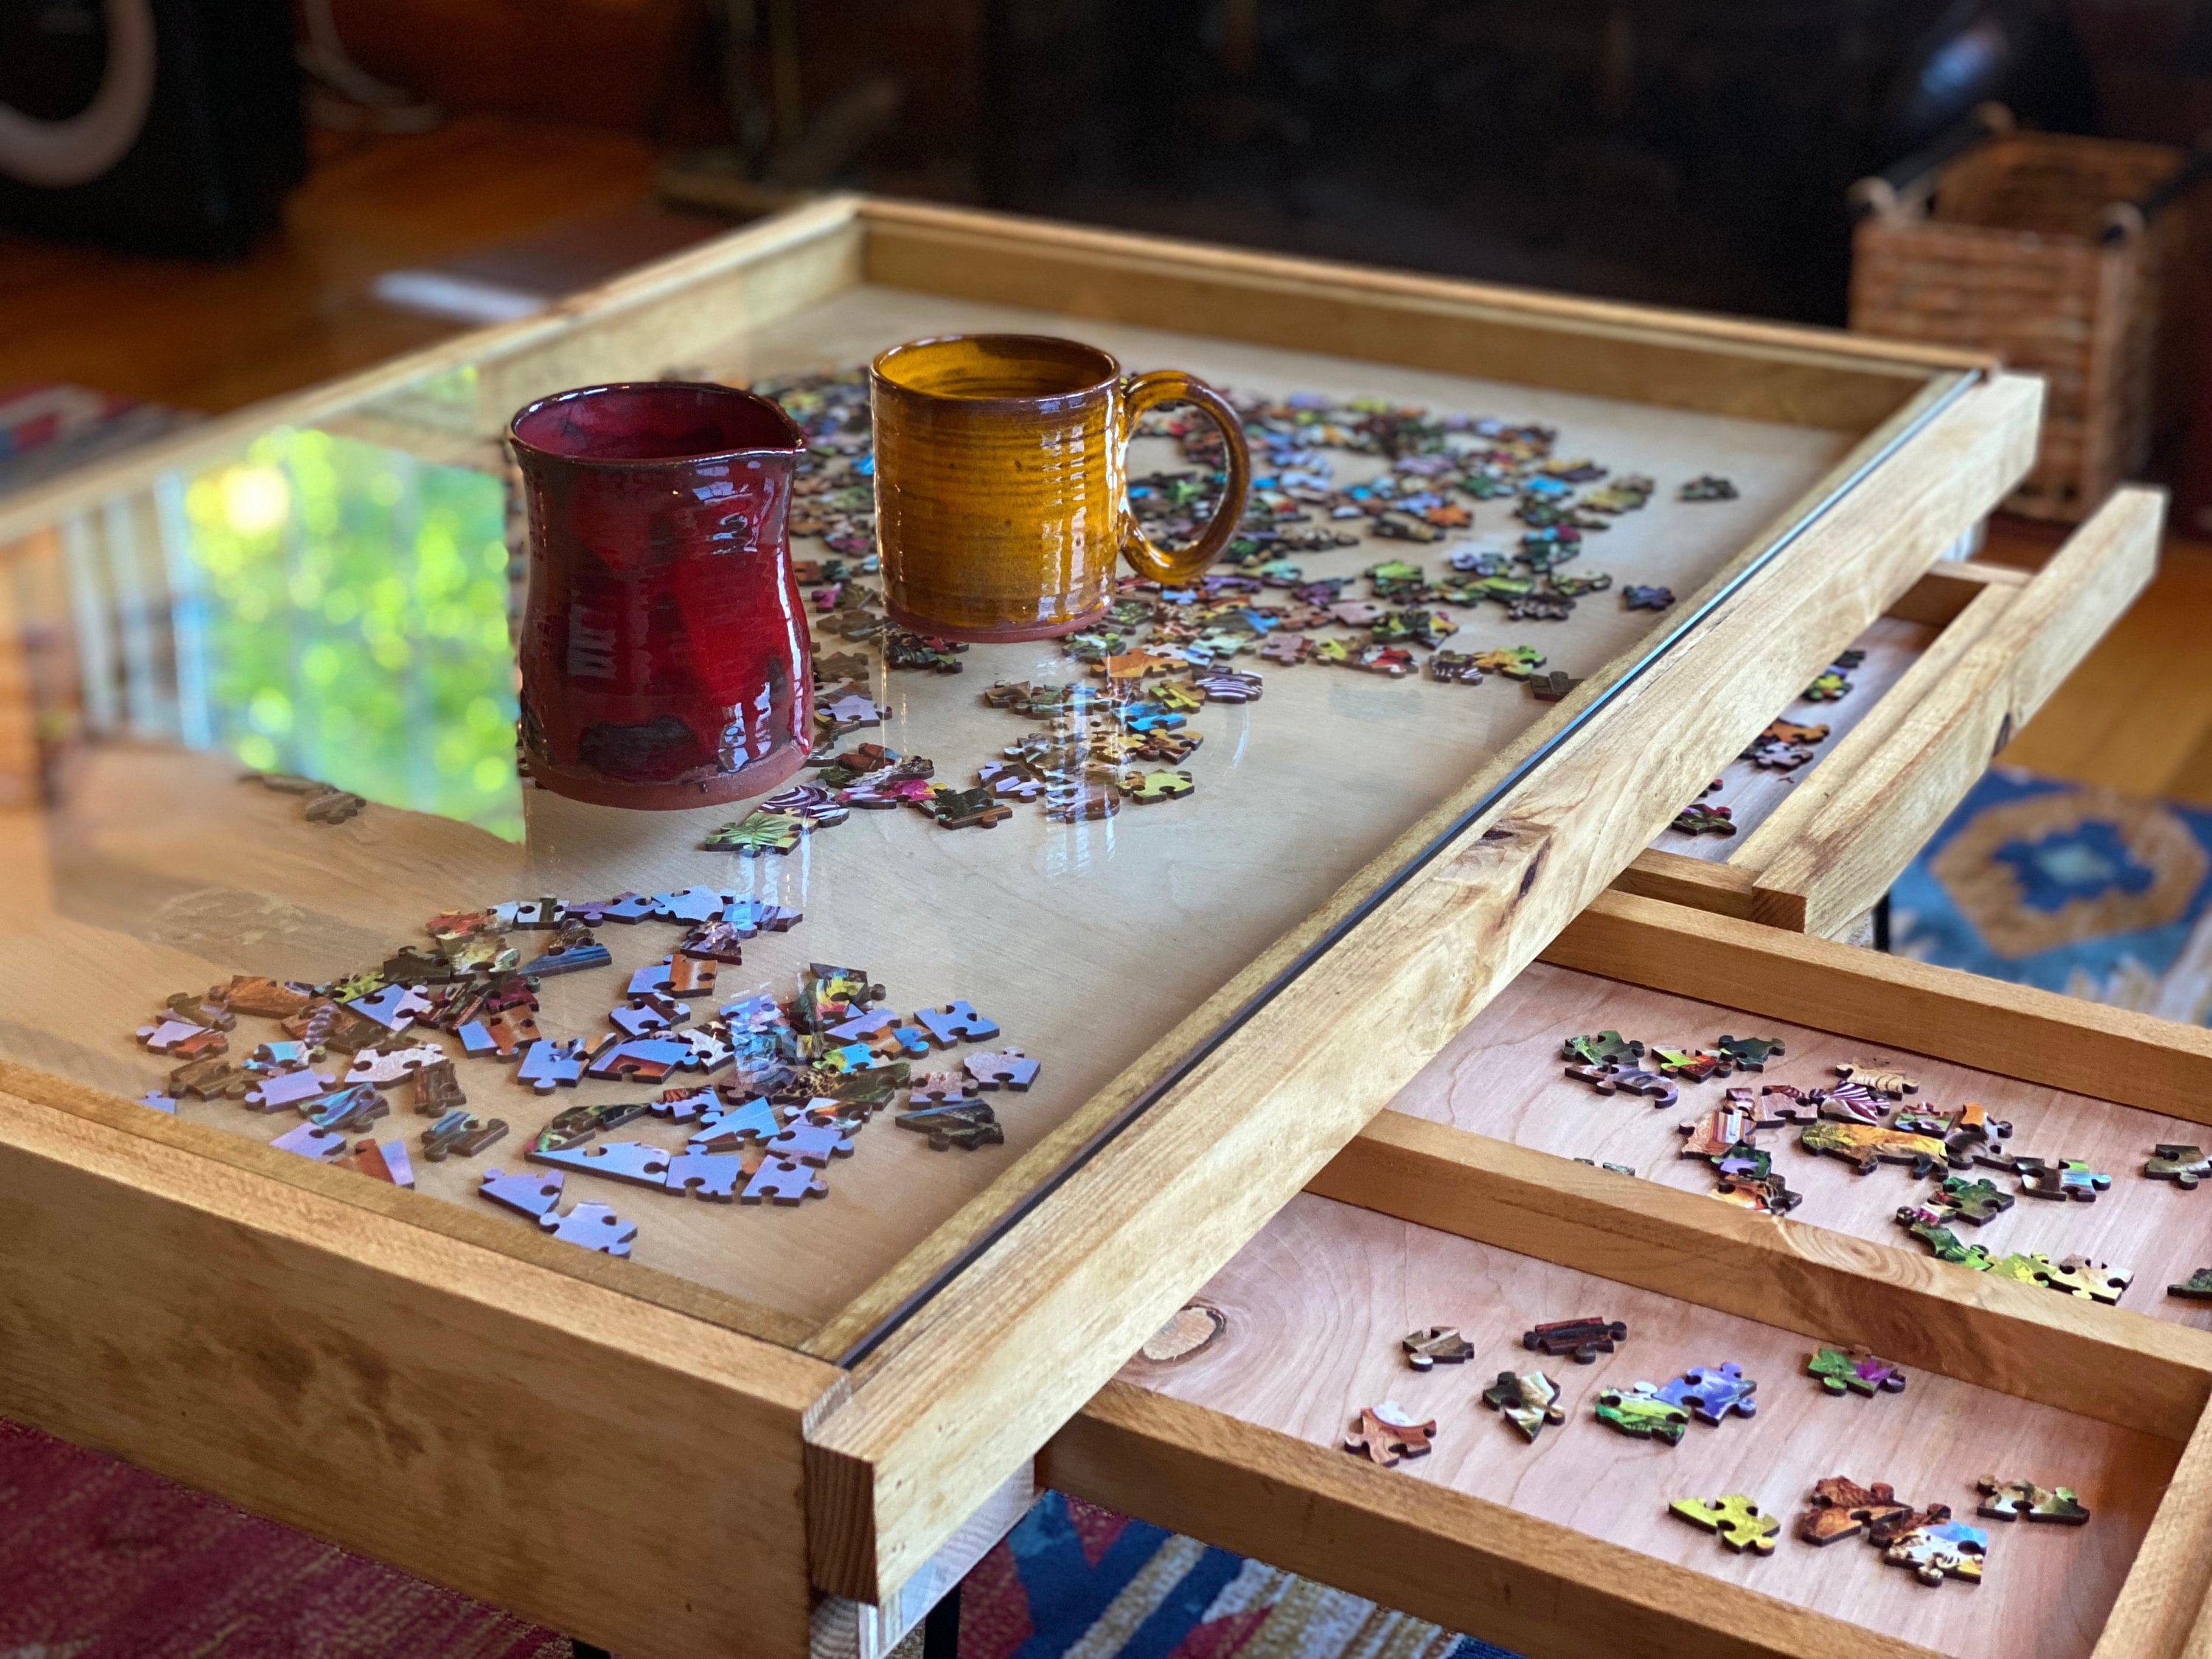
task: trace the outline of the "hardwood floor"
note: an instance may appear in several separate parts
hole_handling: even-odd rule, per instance
[[[367,365],[458,331],[454,327],[385,307],[369,298],[370,283],[385,270],[443,261],[570,217],[640,203],[648,198],[655,151],[635,135],[466,114],[428,134],[364,138],[319,133],[316,168],[288,204],[286,231],[232,265],[143,258],[0,235],[0,384],[55,379],[186,408],[218,411]]]

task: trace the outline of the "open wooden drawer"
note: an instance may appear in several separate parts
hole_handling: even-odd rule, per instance
[[[2212,1033],[1616,893],[1598,901],[1199,1296],[1224,1322],[1214,1340],[1178,1361],[1137,1360],[1048,1446],[1040,1480],[1543,1658],[1952,1654],[1978,1659],[2162,1659],[2204,1650],[2212,1572],[2212,1308],[2166,1291],[2212,1262],[2212,1209],[2199,1193],[2142,1173],[2155,1145],[2203,1140],[2212,1114]],[[2134,1273],[2117,1307],[1937,1260],[1893,1218],[1929,1186],[1896,1164],[1866,1174],[1798,1148],[1796,1129],[1761,1131],[1758,1143],[1804,1201],[1787,1219],[1716,1201],[1711,1165],[1683,1156],[1677,1127],[1738,1085],[1833,1083],[1835,1065],[1870,1060],[1910,1073],[1931,1111],[1975,1101],[2014,1127],[2006,1148],[2084,1162],[2112,1180],[2094,1203],[2020,1199],[1982,1226],[1954,1225],[1989,1255],[2081,1255]],[[1951,1510],[1990,1534],[1984,1582],[1928,1588],[1855,1540],[1816,1548],[1794,1535],[1815,1480],[1837,1474]],[[1786,1045],[1763,1073],[1681,1085],[1674,1109],[1564,1078],[1562,1039],[1607,1029],[1672,1045],[1755,1032]],[[1690,1423],[1679,1447],[1624,1437],[1592,1419],[1598,1390],[1729,1361],[1758,1381],[1755,1418]],[[1785,1523],[1772,1558],[1739,1557],[1667,1512],[1671,1499],[1743,1492]],[[1383,1471],[1340,1449],[1353,1416],[1388,1397],[1440,1425],[1432,1455]],[[1542,1368],[1560,1387],[1567,1419],[1530,1447],[1478,1398],[1499,1370]],[[2094,1517],[2080,1529],[1980,1518],[1981,1476],[2072,1487]],[[1859,1345],[1909,1368],[1904,1393],[1831,1398],[1806,1369],[1816,1346]],[[1628,1340],[1590,1369],[1524,1352],[1519,1334],[1536,1322],[1592,1315],[1627,1322]],[[1398,1348],[1407,1329],[1456,1324],[1474,1346],[1465,1366],[1413,1373]]]
[[[1739,829],[1725,841],[1668,830],[1616,880],[1617,889],[1833,938],[1854,927],[1966,794],[1984,769],[2147,585],[2156,565],[2164,504],[2162,492],[2133,486],[2118,491],[2035,572],[1975,561],[1938,563],[1853,643],[1865,660],[1846,676],[1855,689],[1840,701],[1797,701],[1778,714],[1784,721],[1831,728],[1808,763],[1783,773],[1741,758],[1729,762],[1707,804],[1729,806]]]

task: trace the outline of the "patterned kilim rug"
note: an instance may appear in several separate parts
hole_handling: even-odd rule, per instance
[[[95,1454],[0,1419],[0,1659],[568,1659],[568,1644],[553,1633]],[[963,1604],[962,1659],[1510,1659],[1494,1648],[1118,1515],[1048,1494],[969,1577]]]
[[[1999,768],[1981,781],[1892,890],[1892,947],[1898,954],[2193,1024],[2212,1021],[2212,813]]]

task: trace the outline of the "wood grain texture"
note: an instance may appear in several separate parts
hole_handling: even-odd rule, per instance
[[[1572,1530],[1600,1553],[1545,1552],[1589,1589],[1654,1585],[1653,1569],[1668,1565],[1695,1577],[1607,1631],[1616,1652],[1698,1656],[1750,1638],[1808,1659],[1912,1644],[1966,1659],[2074,1659],[2090,1651],[2182,1449],[2179,1444],[1986,1391],[1937,1373],[1915,1372],[1902,1395],[1833,1399],[1802,1370],[1813,1346],[1796,1334],[1308,1194],[1295,1200],[1198,1294],[1226,1319],[1223,1336],[1186,1362],[1131,1362],[1120,1380],[1199,1411],[1165,1417],[1142,1462],[1113,1448],[1073,1462],[1048,1449],[1044,1473],[1056,1485],[1175,1525],[1201,1520],[1200,1534],[1318,1575],[1389,1571],[1380,1552],[1328,1547],[1365,1492],[1394,1484],[1406,1508],[1457,1538],[1467,1572],[1442,1572],[1421,1553],[1382,1595],[1481,1594],[1480,1552],[1532,1520]],[[1854,1540],[1817,1549],[1785,1533],[1768,1559],[1737,1555],[1665,1512],[1672,1498],[1738,1492],[1793,1524],[1815,1480],[1834,1474],[1892,1482],[1903,1496],[1948,1503],[1971,1521],[1976,1479],[2002,1466],[2074,1486],[2095,1518],[2081,1530],[1991,1522],[1988,1572],[1979,1587],[1928,1589]],[[1593,1419],[1598,1391],[1729,1360],[1759,1382],[1755,1418],[1692,1424],[1679,1446],[1626,1437]],[[1370,1470],[1338,1447],[1354,1413],[1386,1397],[1439,1424],[1433,1452],[1389,1471]],[[1531,1445],[1478,1400],[1480,1390],[1504,1368],[1543,1370],[1559,1386],[1565,1419]],[[1518,1340],[1533,1322],[1589,1313],[1626,1322],[1626,1342],[1590,1366],[1536,1358]],[[1398,1348],[1407,1328],[1454,1325],[1476,1346],[1466,1365],[1412,1373]],[[1255,1430],[1291,1438],[1299,1450],[1255,1460],[1281,1490],[1238,1484],[1243,1435]],[[1479,1604],[1450,1611],[1423,1603],[1413,1608],[1505,1643],[1544,1642],[1541,1631],[1496,1626]],[[1747,1591],[1781,1601],[1826,1627],[1743,1615]],[[1577,1636],[1575,1603],[1554,1610],[1535,1586],[1530,1623],[1548,1618]],[[1459,1509],[1456,1498],[1510,1506],[1514,1519]],[[1668,1616],[1710,1626],[1711,1639],[1662,1629]],[[1176,1428],[1196,1425],[1195,1443],[1177,1447]],[[1125,1395],[1099,1401],[1111,1419]]]
[[[1129,1352],[1288,1196],[1620,870],[1717,759],[1741,748],[1784,698],[1905,588],[2026,464],[2036,389],[2002,379],[1966,397],[1894,457],[1882,504],[1847,498],[1792,546],[1790,580],[1753,582],[1723,606],[1728,627],[1688,638],[1623,692],[1601,732],[1580,732],[1495,816],[1477,821],[1415,880],[1392,895],[1153,1105],[1102,1156],[1073,1172],[1045,1209],[1015,1225],[863,1366],[854,1401],[812,1437],[817,1473],[839,1492],[816,1530],[815,1571],[826,1587],[866,1599],[878,1574],[895,1581],[928,1553],[974,1498],[1025,1456],[1104,1379],[1103,1355]],[[1338,900],[1222,995],[1245,997],[1344,908]],[[1080,1114],[1060,1132],[1072,1140],[1097,1126]],[[1759,638],[1758,653],[1729,649],[1728,637]],[[1196,1034],[1194,1024],[1158,1052],[1176,1052]],[[1125,1074],[1136,1083],[1158,1073],[1150,1061]]]
[[[2173,1473],[2152,1524],[2139,1549],[2095,1650],[2094,1659],[2200,1659],[2212,1646],[2212,1412],[2197,1427]]]
[[[1717,1582],[1695,1570],[1607,1547],[1580,1531],[1522,1511],[1516,1500],[1477,1498],[1401,1472],[1375,1469],[1332,1447],[1123,1380],[1109,1382],[1047,1446],[1042,1462],[1052,1486],[1505,1646],[1528,1659],[1778,1659],[1850,1650],[1856,1659],[1935,1659],[1928,1648],[1876,1636],[1743,1585]],[[1498,1426],[1478,1421],[1455,1426],[1465,1433]]]
[[[799,1438],[809,1414],[843,1385],[834,1368],[565,1274],[364,1210],[228,1160],[183,1157],[161,1141],[12,1097],[0,1098],[0,1410],[70,1439],[103,1449],[566,1632],[650,1659],[801,1650],[808,1623]]]
[[[2040,991],[1619,892],[1595,898],[1542,952],[1548,963],[1784,1020],[1816,1010],[1827,1031],[2183,1119],[2193,1125],[2212,1122],[2212,1030]]]
[[[1968,607],[1898,684],[1881,714],[1862,724],[1750,837],[1732,861],[1755,872],[1754,918],[1831,935],[1873,904],[1981,775],[1990,758],[2024,724],[2150,580],[2156,567],[2165,501],[2163,491],[2132,487],[2117,492],[2024,587],[2012,593],[1994,587]]]
[[[1649,308],[1043,222],[918,204],[869,202],[868,280],[1089,315],[1175,325],[1230,337],[1269,341],[1713,412],[1858,429],[1894,412],[1928,370],[1991,368],[1990,358],[1739,319],[1687,318]]]
[[[1831,1341],[1865,1346],[1910,1366],[1934,1370],[1978,1386],[2179,1442],[2190,1435],[2212,1391],[2212,1335],[1937,1261],[1916,1248],[1869,1240],[1806,1223],[1751,1214],[1710,1199],[1392,1111],[1382,1114],[1310,1183],[1309,1191],[1488,1243],[1522,1249],[1566,1266]]]
[[[2112,1187],[2094,1205],[2023,1200],[1982,1226],[1957,1229],[1997,1256],[2015,1250],[2087,1256],[2136,1274],[2122,1309],[2212,1332],[2212,1308],[2165,1296],[2165,1288],[2212,1261],[2212,1210],[2197,1205],[2202,1194],[2140,1173],[2156,1144],[2208,1140],[2202,1125],[1959,1064],[1936,1054],[1869,1044],[1818,1029],[1540,963],[1528,969],[1393,1102],[1393,1111],[1559,1156],[1624,1164],[1652,1182],[1693,1194],[1712,1191],[1710,1166],[1683,1156],[1678,1125],[1692,1121],[1734,1085],[1780,1082],[1810,1087],[1833,1081],[1835,1065],[1879,1056],[1916,1077],[1931,1109],[1948,1109],[1971,1099],[2016,1127],[2008,1146],[2033,1155],[2081,1158],[2112,1177]],[[1787,1046],[1764,1073],[1683,1086],[1679,1109],[1658,1112],[1623,1095],[1607,1099],[1564,1076],[1560,1045],[1565,1036],[1611,1029],[1654,1044],[1708,1046],[1723,1033],[1771,1036]],[[1923,1248],[1894,1223],[1894,1212],[1927,1190],[1899,1165],[1862,1177],[1844,1162],[1802,1152],[1794,1129],[1759,1135],[1791,1188],[1804,1196],[1791,1220],[1920,1255]],[[1984,1170],[2003,1192],[2015,1191],[2014,1179]]]

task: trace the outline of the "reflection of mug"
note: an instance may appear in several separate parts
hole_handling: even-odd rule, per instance
[[[510,440],[524,477],[530,544],[530,586],[520,648],[523,750],[540,786],[584,801],[631,807],[678,808],[720,802],[769,791],[802,765],[811,746],[812,686],[809,636],[786,536],[791,480],[805,439],[777,404],[726,386],[669,383],[606,386],[562,392],[527,405],[513,420]]]
[[[921,632],[974,641],[1021,641],[1063,635],[1097,621],[1113,599],[1120,556],[1143,576],[1170,584],[1190,580],[1217,556],[1237,527],[1248,491],[1250,468],[1243,434],[1232,410],[1214,390],[1178,371],[1157,371],[1123,381],[1117,360],[1103,349],[1047,336],[981,335],[922,340],[883,352],[871,368],[878,524],[887,611],[894,623]],[[1225,441],[1227,483],[1212,521],[1190,549],[1168,552],[1146,539],[1126,502],[1125,450],[1138,416],[1158,404],[1194,403],[1218,424]]]

